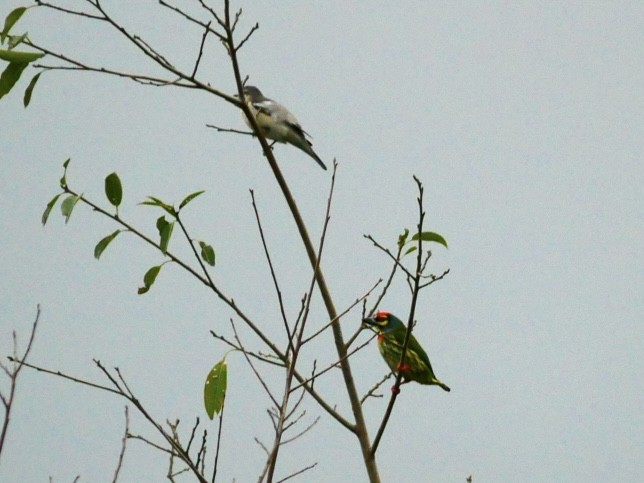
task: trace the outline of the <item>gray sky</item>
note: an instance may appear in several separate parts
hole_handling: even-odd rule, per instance
[[[434,249],[433,272],[451,268],[450,276],[421,294],[416,334],[427,349],[438,377],[452,387],[452,393],[413,384],[404,387],[378,453],[383,481],[486,481],[636,481],[644,471],[643,324],[644,314],[642,249],[644,210],[642,153],[644,146],[644,6],[639,2],[608,2],[414,2],[392,10],[390,2],[323,2],[243,3],[242,26],[261,25],[241,54],[242,71],[268,95],[288,105],[314,139],[315,151],[330,165],[334,157],[340,164],[323,268],[338,308],[344,308],[390,270],[388,260],[361,236],[366,233],[393,247],[399,233],[416,222],[414,173],[426,184],[427,228],[442,233],[450,242],[450,250]],[[214,279],[240,306],[283,342],[277,304],[252,213],[248,188],[254,189],[290,313],[295,314],[311,273],[300,241],[256,140],[207,130],[206,122],[242,129],[240,113],[212,96],[170,88],[153,88],[99,75],[50,72],[41,77],[28,110],[22,108],[22,92],[30,77],[1,102],[0,253],[0,351],[9,353],[12,328],[25,340],[38,302],[43,311],[32,362],[104,383],[91,358],[120,367],[139,398],[159,420],[181,418],[185,435],[198,415],[204,420],[202,389],[205,375],[226,350],[208,330],[228,331],[231,311],[177,267],[166,265],[149,294],[137,296],[144,272],[163,258],[131,236],[121,235],[97,263],[92,252],[97,241],[117,228],[110,221],[79,206],[66,227],[57,208],[44,229],[39,220],[45,205],[57,192],[62,162],[70,156],[69,185],[107,207],[102,188],[105,175],[117,170],[126,191],[121,215],[154,236],[157,211],[136,204],[151,194],[173,203],[192,191],[208,190],[185,214],[194,237],[212,242],[218,256]],[[121,444],[124,400],[29,371],[23,374],[0,472],[2,482],[53,481],[110,481]],[[263,393],[240,354],[230,354],[228,395],[221,460],[221,481],[254,481],[265,458],[254,437],[268,442],[271,432]],[[35,8],[17,26],[35,41],[93,64],[157,73],[135,50],[104,26]],[[299,481],[366,481],[356,441],[314,404],[308,403],[306,421],[322,416],[314,430],[281,452],[280,476],[317,461],[319,465]],[[193,64],[202,34],[153,2],[122,3],[104,2],[113,14],[186,70]],[[279,145],[274,150],[313,235],[319,235],[331,176],[298,150]],[[167,468],[164,456],[132,440],[125,458],[122,481],[162,481]],[[206,50],[201,79],[233,93],[232,73],[222,48],[212,40]],[[374,343],[352,360],[357,384],[363,393],[386,372]],[[405,316],[410,300],[403,278],[398,278],[381,308]],[[346,414],[348,405],[339,373],[319,380],[319,389]],[[305,361],[333,362],[330,333],[305,355]],[[378,398],[364,406],[373,437],[387,401]],[[157,439],[145,421],[132,413],[131,431]],[[324,324],[326,315],[316,294],[311,328]],[[348,334],[360,324],[355,311],[342,322]],[[170,249],[190,256],[176,232]],[[262,348],[247,330],[241,332],[249,348]],[[1,17],[21,2],[2,0]],[[280,374],[270,373],[270,381],[281,387]]]

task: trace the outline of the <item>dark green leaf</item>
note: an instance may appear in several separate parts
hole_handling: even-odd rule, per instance
[[[149,290],[154,283],[163,265],[158,266],[154,266],[149,269],[144,276],[144,286],[138,289],[138,294],[143,294],[149,291]]]
[[[163,215],[157,221],[156,225],[159,232],[160,238],[160,247],[163,254],[166,254],[170,239],[174,228],[175,222],[168,222]]]
[[[405,229],[403,233],[398,237],[398,247],[400,250],[405,243],[406,243],[407,237],[409,233],[409,229]]]
[[[23,102],[25,108],[29,105],[35,86],[42,72],[40,72],[34,76],[31,80],[25,92]]]
[[[69,195],[61,204],[61,209],[62,215],[66,218],[64,223],[68,223],[68,222],[75,206],[81,198],[81,195]]]
[[[219,413],[222,409],[224,404],[227,387],[227,366],[225,358],[224,358],[214,366],[207,376],[204,388],[204,400],[206,412],[211,420],[214,418],[214,415]]]
[[[62,188],[66,188],[67,187],[66,174],[67,168],[71,158],[68,158],[63,164],[64,171],[63,175],[60,180],[60,185]]]
[[[8,62],[15,63],[27,64],[43,57],[45,54],[41,53],[29,52],[10,50],[0,50],[0,59],[4,60]]]
[[[28,34],[24,32],[24,34],[17,36],[9,36],[8,49],[11,50],[13,49],[21,43],[26,39]]]
[[[0,35],[0,42],[4,43],[5,40],[10,31],[13,26],[20,18],[23,15],[27,8],[25,7],[18,7],[8,14],[8,15],[5,19],[4,27]]]
[[[405,252],[403,256],[408,254],[416,250],[417,248],[417,246],[413,246],[411,247],[405,251]]]
[[[147,200],[140,203],[142,205],[155,206],[160,207],[166,211],[169,214],[174,217],[176,217],[176,211],[173,206],[169,205],[165,203],[159,199],[149,195]]]
[[[205,192],[206,191],[202,190],[197,192],[196,192],[189,195],[181,202],[179,206],[179,210],[180,210],[190,202],[197,197]]]
[[[105,178],[105,192],[106,196],[111,204],[117,208],[121,204],[122,198],[122,185],[117,173],[113,172]]]
[[[0,76],[0,99],[10,92],[10,91],[19,79],[22,73],[28,64],[24,63],[20,63],[10,62]]]
[[[103,252],[107,247],[119,234],[122,230],[116,230],[116,231],[100,240],[96,246],[94,250],[94,255],[97,260],[99,259]]]
[[[204,261],[211,266],[215,266],[215,253],[213,247],[209,245],[202,241],[198,241],[201,248],[201,256]]]
[[[41,220],[43,225],[45,225],[52,210],[59,197],[63,194],[61,193],[60,193],[55,196],[52,199],[47,205],[46,208],[43,213]]]
[[[448,246],[446,241],[440,234],[433,232],[423,232],[419,235],[421,235],[422,242],[423,241],[433,242],[438,243],[446,247]],[[412,236],[412,241],[417,241],[419,237],[417,233]]]

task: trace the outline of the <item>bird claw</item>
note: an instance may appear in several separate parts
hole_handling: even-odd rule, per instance
[[[395,385],[391,387],[391,392],[396,395],[400,393],[400,388],[396,385]]]

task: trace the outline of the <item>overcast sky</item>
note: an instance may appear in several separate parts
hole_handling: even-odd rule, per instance
[[[400,231],[417,223],[414,174],[425,183],[427,227],[446,236],[450,249],[434,248],[433,273],[452,272],[420,295],[415,333],[427,350],[438,377],[453,388],[451,393],[415,384],[404,386],[377,455],[382,481],[476,481],[638,481],[644,471],[644,364],[642,354],[644,327],[644,192],[644,5],[640,2],[400,2],[261,2],[244,2],[240,30],[261,25],[240,54],[242,72],[267,95],[287,105],[313,137],[315,150],[328,165],[339,163],[332,216],[322,267],[338,308],[344,309],[390,270],[389,260],[362,237],[366,233],[392,248]],[[311,274],[302,244],[256,139],[208,130],[206,124],[243,129],[240,113],[214,96],[170,87],[156,88],[94,74],[49,71],[40,78],[28,110],[22,107],[22,93],[34,71],[30,68],[15,91],[0,101],[0,273],[0,351],[10,354],[13,328],[24,343],[38,303],[43,310],[31,362],[105,384],[92,359],[120,368],[140,400],[159,421],[180,418],[186,437],[197,415],[206,421],[202,403],[203,378],[227,349],[208,334],[211,329],[229,334],[230,310],[181,269],[166,264],[149,294],[136,295],[146,270],[164,258],[132,236],[123,233],[97,262],[92,256],[95,243],[116,229],[115,223],[79,205],[66,226],[57,207],[44,229],[39,221],[46,203],[57,193],[64,159],[70,158],[69,186],[106,207],[102,184],[107,174],[118,171],[125,189],[121,216],[153,236],[159,211],[137,204],[150,194],[175,203],[192,191],[207,190],[185,212],[193,236],[213,244],[218,258],[213,276],[222,289],[279,341],[284,341],[276,298],[259,239],[248,190],[254,189],[290,317],[295,315]],[[0,470],[2,482],[71,481],[111,481],[121,445],[124,399],[31,371],[23,372]],[[255,481],[265,457],[255,437],[269,444],[272,430],[265,395],[240,354],[230,354],[228,391],[219,481]],[[15,27],[37,43],[94,65],[147,73],[160,71],[106,25],[35,8]],[[356,440],[310,401],[302,425],[322,417],[312,431],[280,452],[279,477],[318,461],[300,481],[367,481]],[[202,33],[153,1],[105,1],[105,8],[179,66],[191,70]],[[274,151],[314,237],[320,233],[331,176],[298,149],[279,145]],[[130,441],[121,481],[162,482],[167,470],[165,456],[140,442]],[[200,79],[234,94],[231,68],[221,45],[211,39],[205,51]],[[359,390],[364,394],[387,370],[374,343],[351,360]],[[320,378],[318,389],[345,414],[351,414],[339,373]],[[380,307],[406,318],[411,297],[400,276]],[[334,352],[330,333],[305,354],[304,364],[333,362]],[[364,405],[372,437],[388,400],[372,399]],[[159,441],[146,421],[131,412],[131,431]],[[310,327],[324,325],[326,314],[316,291]],[[347,335],[360,325],[358,310],[342,320]],[[188,259],[188,249],[176,232],[170,248]],[[0,17],[28,1],[2,0]],[[243,340],[256,351],[264,348],[244,329]],[[187,0],[178,3],[207,19],[204,13]],[[279,389],[282,375],[272,370],[268,379]]]

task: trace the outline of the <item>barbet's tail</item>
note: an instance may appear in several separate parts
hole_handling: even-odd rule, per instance
[[[451,390],[447,385],[436,379],[434,379],[434,384],[437,385],[447,392],[450,392]]]

